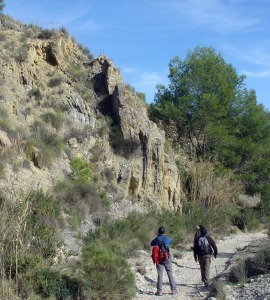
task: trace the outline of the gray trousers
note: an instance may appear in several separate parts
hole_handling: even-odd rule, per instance
[[[205,285],[207,285],[209,284],[210,268],[211,260],[211,256],[210,254],[208,255],[198,256],[198,258],[200,266],[201,274],[201,278]]]
[[[162,264],[157,265],[157,271],[158,275],[157,284],[157,290],[158,292],[162,292],[163,280],[163,271],[165,267],[169,281],[169,285],[170,283],[171,290],[176,290],[176,284],[173,275],[172,270],[172,266],[171,257],[169,257],[168,261]]]

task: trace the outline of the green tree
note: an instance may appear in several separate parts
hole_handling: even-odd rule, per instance
[[[2,14],[3,10],[3,9],[5,5],[3,0],[0,0],[0,16]]]
[[[208,132],[214,129],[226,139],[228,139],[230,123],[223,120],[228,120],[235,112],[235,107],[238,107],[239,93],[243,93],[243,86],[244,76],[238,76],[234,68],[225,62],[221,54],[216,54],[213,48],[201,48],[197,47],[193,52],[189,52],[185,60],[182,61],[178,56],[172,59],[169,65],[169,77],[170,83],[168,88],[162,86],[158,86],[158,91],[155,97],[155,103],[151,106],[150,111],[153,117],[160,116],[167,122],[174,122],[178,131],[179,139],[186,144],[187,139],[197,155],[202,156],[204,155],[209,142]]]
[[[254,90],[247,90],[244,80],[247,78],[243,75],[238,75],[234,67],[225,61],[221,54],[217,54],[213,48],[197,47],[193,52],[189,51],[184,61],[177,57],[173,58],[169,64],[169,83],[168,87],[159,84],[154,103],[149,107],[150,117],[154,120],[161,120],[167,134],[171,134],[171,128],[176,139],[191,157],[202,159],[212,160],[223,169],[232,169],[245,184],[246,190],[250,193],[260,192],[266,195],[266,191],[270,191],[269,179],[270,171],[270,150],[269,146],[270,130],[270,123],[269,114],[262,105],[257,105],[256,94]]]

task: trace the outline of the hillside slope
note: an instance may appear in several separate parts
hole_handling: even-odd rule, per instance
[[[105,55],[95,58],[83,46],[79,45],[64,31],[44,30],[30,26],[25,26],[15,23],[1,28],[0,47],[0,108],[1,121],[0,126],[1,168],[0,187],[5,195],[16,194],[39,188],[48,191],[60,180],[66,177],[70,172],[70,162],[72,158],[79,157],[90,163],[101,186],[105,189],[114,210],[124,214],[130,210],[130,201],[139,208],[143,209],[151,207],[181,210],[181,194],[180,177],[175,162],[174,154],[165,139],[165,134],[152,122],[148,119],[146,104],[123,81],[119,71]],[[43,140],[37,143],[36,139]]]

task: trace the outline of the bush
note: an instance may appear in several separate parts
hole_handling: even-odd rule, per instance
[[[55,77],[51,78],[48,85],[50,86],[48,87],[55,87],[61,85],[61,84],[63,81],[63,77],[57,76],[59,77]]]
[[[14,57],[17,62],[21,63],[26,61],[28,57],[28,53],[29,47],[28,45],[22,45],[16,52]]]
[[[52,30],[46,29],[42,30],[38,35],[38,38],[41,39],[50,39],[52,37],[56,36],[57,33],[55,29],[50,29]]]
[[[256,251],[255,255],[242,259],[234,266],[232,268],[229,274],[229,280],[232,282],[236,282],[245,283],[248,278],[262,274],[266,274],[265,273],[270,271],[270,242],[268,241],[263,245],[262,245],[260,249]]]
[[[107,222],[97,229],[93,231],[89,231],[85,239],[86,242],[89,243],[94,242],[102,247],[105,247],[111,251],[115,253],[124,257],[130,257],[137,250],[144,248],[149,249],[150,247],[150,243],[155,233],[152,229],[157,230],[159,223],[156,213],[143,214],[135,212],[131,212],[125,219],[118,220],[111,222]]]
[[[136,150],[140,148],[140,142],[135,140],[129,139],[125,139],[121,130],[118,126],[113,126],[111,129],[109,136],[109,141],[112,148],[115,154],[120,155],[127,158],[131,156],[130,155],[134,154]]]
[[[42,98],[43,97],[41,92],[39,88],[32,88],[28,93],[28,95],[30,98],[33,97],[37,100],[41,100]]]
[[[70,166],[71,166],[72,171],[71,176],[71,180],[72,180],[83,183],[89,183],[93,182],[93,176],[90,164],[83,160],[79,158],[74,158],[71,162]]]
[[[43,120],[57,130],[60,130],[62,128],[64,121],[63,115],[60,113],[46,112],[41,115],[41,119]]]
[[[43,123],[39,121],[35,121],[31,126],[32,138],[25,144],[24,151],[28,159],[32,161],[36,166],[41,168],[46,167],[50,168],[52,164],[54,159],[58,157],[62,152],[64,148],[64,141],[55,134],[50,133],[47,127]]]
[[[83,287],[85,294],[93,299],[116,300],[121,300],[132,299],[135,295],[136,290],[134,277],[126,260],[125,259],[109,250],[106,250],[94,244],[86,244],[82,251],[82,266],[84,273],[82,280],[84,284]]]
[[[73,279],[65,275],[60,274],[60,272],[53,270],[49,268],[42,268],[44,269],[37,270],[33,276],[28,278],[28,284],[32,285],[36,293],[42,297],[42,299],[46,299],[53,296],[53,299],[79,299],[80,291],[80,283],[75,279]]]
[[[39,253],[45,258],[54,257],[56,249],[60,243],[56,237],[57,228],[59,227],[60,205],[59,201],[52,196],[44,193],[43,191],[39,190],[39,191],[31,193],[29,197],[30,201],[31,212],[28,216],[27,221],[27,229],[26,233],[28,238],[35,237],[31,242],[31,245],[33,253]]]
[[[5,41],[6,40],[6,36],[4,32],[0,32],[0,42]]]
[[[59,183],[54,188],[56,195],[61,202],[68,213],[73,214],[78,211],[81,216],[81,222],[83,217],[85,217],[89,214],[97,211],[101,209],[102,205],[101,200],[96,187],[90,183],[83,183],[83,182],[67,180]]]
[[[233,225],[237,226],[240,230],[255,230],[259,228],[260,226],[260,222],[258,214],[255,209],[251,208],[240,208],[240,211],[234,216],[232,221]]]

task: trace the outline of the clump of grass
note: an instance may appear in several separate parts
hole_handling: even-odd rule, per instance
[[[0,42],[2,42],[6,40],[6,36],[4,32],[0,32]]]
[[[32,88],[28,93],[28,95],[31,99],[33,96],[36,100],[40,100],[44,97],[43,96],[39,88],[36,87]]]
[[[32,138],[28,140],[24,147],[24,151],[28,159],[33,162],[35,166],[41,168],[46,167],[50,168],[55,158],[59,157],[62,152],[64,148],[64,143],[62,139],[56,134],[52,134],[46,127],[43,123],[39,121],[35,121],[31,126]]]
[[[60,86],[63,81],[64,81],[63,77],[59,76],[56,76],[52,78],[49,80],[48,86],[51,87],[53,87]]]
[[[227,299],[226,292],[226,286],[224,282],[220,280],[214,280],[212,286],[212,293],[215,298],[215,299],[220,300],[225,300]]]
[[[57,112],[48,112],[44,113],[40,116],[42,120],[43,120],[57,130],[60,130],[62,128],[64,121],[63,115],[61,113]]]
[[[140,142],[132,139],[125,139],[121,130],[118,126],[113,126],[110,131],[109,136],[109,141],[112,148],[115,154],[120,155],[127,158],[129,157],[137,151],[140,147]]]
[[[54,29],[42,29],[40,33],[38,34],[38,38],[41,39],[49,39],[56,36],[57,34],[56,30]]]
[[[135,279],[126,260],[122,257],[107,249],[94,244],[86,244],[83,249],[82,254],[82,268],[84,272],[84,276],[82,277],[84,293],[90,297],[97,299],[119,300],[131,299],[135,296],[136,290],[135,283]]]

